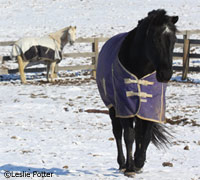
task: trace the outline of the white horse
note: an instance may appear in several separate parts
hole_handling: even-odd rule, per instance
[[[22,83],[26,83],[26,77],[24,71],[25,67],[37,64],[41,64],[42,63],[47,65],[47,81],[49,81],[49,77],[52,83],[57,76],[55,72],[55,67],[57,62],[58,64],[62,59],[62,51],[64,47],[68,42],[69,42],[71,46],[75,42],[76,36],[76,26],[70,26],[53,33],[51,33],[43,37],[28,37],[20,39],[13,44],[11,55],[13,57],[17,57],[21,81]]]

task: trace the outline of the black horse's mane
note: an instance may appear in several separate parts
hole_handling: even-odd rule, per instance
[[[138,21],[138,26],[136,27],[139,27],[142,23],[144,27],[145,26],[152,26],[150,25],[157,26],[161,26],[165,24],[167,24],[170,29],[171,30],[175,32],[177,31],[176,27],[173,23],[172,21],[170,24],[169,18],[171,17],[167,16],[167,15],[166,11],[163,9],[157,9],[159,10],[154,10],[148,13],[148,16],[143,19],[142,19]]]

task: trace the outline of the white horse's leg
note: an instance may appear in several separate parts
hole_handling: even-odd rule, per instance
[[[55,72],[56,61],[55,61],[51,63],[51,76],[50,74],[51,78],[51,82],[54,82],[56,77],[57,77],[57,74]]]
[[[49,81],[49,75],[51,64],[51,62],[49,61],[47,61],[47,72],[46,76],[48,83]]]
[[[54,78],[58,78],[58,65],[56,61],[55,64],[54,72],[53,76]]]
[[[20,75],[21,82],[25,84],[26,82],[26,77],[24,71],[25,67],[28,63],[29,62],[24,62],[21,56],[17,56],[18,64]]]

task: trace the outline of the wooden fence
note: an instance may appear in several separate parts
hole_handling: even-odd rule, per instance
[[[178,38],[175,45],[175,48],[181,47],[183,52],[179,52],[181,53],[174,52],[173,57],[175,59],[179,58],[178,59],[182,58],[183,62],[181,63],[183,64],[182,67],[178,66],[173,66],[173,69],[176,70],[182,70],[182,79],[185,80],[189,71],[193,71],[200,72],[200,66],[194,67],[189,67],[189,62],[191,58],[196,59],[200,58],[200,54],[195,53],[191,53],[191,47],[200,47],[200,39],[191,39],[190,37],[193,35],[200,35],[200,30],[189,30],[191,31],[184,30],[186,31],[181,31],[176,34],[179,35],[183,36],[183,38]]]
[[[182,52],[174,52],[173,57],[175,59],[182,59],[183,61],[183,66],[173,66],[173,69],[178,71],[182,71],[182,79],[186,79],[187,77],[188,71],[195,71],[200,72],[200,68],[199,66],[195,67],[189,67],[189,60],[192,58],[200,58],[200,54],[195,54],[191,53],[190,48],[192,47],[196,47],[200,46],[200,40],[194,39],[190,39],[190,36],[196,34],[194,35],[199,34],[200,36],[200,30],[194,30],[190,31],[181,31],[177,33],[178,36],[182,36],[182,38],[178,38],[174,48],[176,48],[180,47],[182,50]],[[70,58],[90,57],[92,61],[91,60],[91,65],[66,66],[59,66],[57,67],[57,71],[76,70],[85,70],[89,69],[93,71],[93,75],[96,76],[95,72],[98,59],[99,49],[99,43],[105,42],[105,41],[109,39],[110,38],[104,37],[99,37],[95,38],[78,38],[75,43],[89,43],[92,45],[91,48],[91,52],[65,53],[63,54],[63,58],[65,58],[72,57]],[[24,72],[42,72],[46,70],[46,68],[28,68],[24,70],[26,71]],[[0,73],[4,72],[10,74],[18,72],[18,69],[16,69],[4,70],[0,69]],[[9,41],[5,42],[0,42],[0,46],[12,46],[14,42],[15,41]],[[0,56],[0,60],[5,61],[11,60],[9,56]]]

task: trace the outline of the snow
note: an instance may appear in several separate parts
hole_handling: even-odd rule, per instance
[[[58,83],[53,84],[45,83],[45,79],[29,80],[27,85],[22,85],[19,80],[0,82],[0,138],[0,179],[4,179],[5,170],[13,172],[31,172],[31,177],[13,177],[9,179],[44,179],[40,177],[33,177],[33,171],[40,171],[53,174],[45,179],[57,179],[62,180],[69,179],[94,180],[129,179],[118,171],[116,146],[113,136],[110,120],[107,114],[99,113],[86,113],[86,109],[106,109],[99,96],[95,82],[89,75],[84,76],[80,74],[65,72],[60,77]],[[179,21],[177,25],[180,30],[187,29],[200,29],[199,19],[200,15],[200,5],[199,1],[183,0],[174,1],[170,0],[161,1],[155,0],[133,1],[107,0],[44,0],[0,0],[0,41],[14,40],[26,36],[40,36],[70,25],[77,25],[77,37],[103,36],[108,37],[131,29],[136,25],[138,20],[144,17],[151,9],[165,8],[170,15],[179,15]],[[167,90],[167,107],[166,118],[181,122],[177,125],[166,124],[174,136],[170,149],[158,150],[151,143],[147,152],[147,161],[141,174],[137,174],[134,179],[143,180],[196,180],[200,179],[200,95],[200,76],[196,73],[189,73],[189,81],[180,81],[181,73],[177,72],[173,76]],[[91,48],[88,44],[76,45],[72,47],[66,46],[65,51],[86,51]],[[61,63],[67,64],[90,63],[88,59],[66,60]],[[1,54],[9,54],[9,47],[0,47]],[[163,162],[171,162],[174,167],[163,167]],[[193,62],[198,64],[199,60]]]

